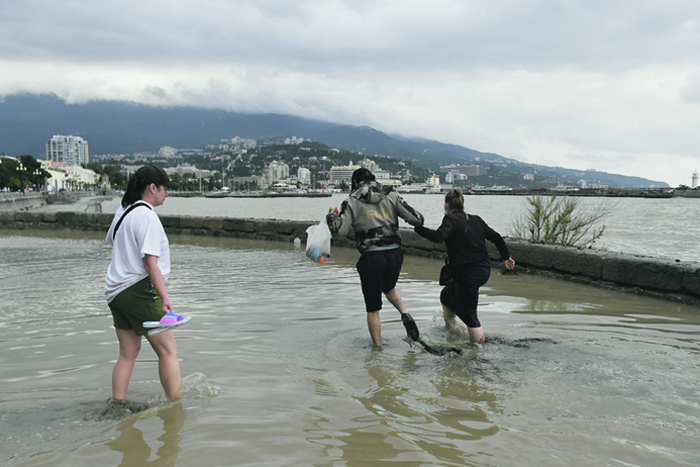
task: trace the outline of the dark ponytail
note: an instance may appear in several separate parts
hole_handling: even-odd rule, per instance
[[[134,173],[130,179],[128,183],[127,188],[123,196],[121,203],[122,207],[126,207],[137,201],[141,200],[142,195],[146,188],[150,184],[136,173]]]

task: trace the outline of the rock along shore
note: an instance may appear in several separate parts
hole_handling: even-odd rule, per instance
[[[598,250],[536,244],[520,240],[506,239],[512,256],[516,261],[516,272],[550,277],[700,306],[700,262],[684,262],[607,252]],[[159,216],[168,235],[191,235],[256,239],[281,242],[292,242],[297,237],[305,241],[307,228],[316,222],[272,219],[179,216]],[[105,213],[8,211],[0,212],[0,229],[19,230],[62,230],[107,231],[114,215]],[[403,246],[406,254],[443,260],[446,253],[444,244],[435,244],[419,236],[409,229],[402,229]],[[347,238],[333,239],[333,246],[356,248],[351,234]],[[500,263],[498,252],[488,241],[489,253],[497,268]]]

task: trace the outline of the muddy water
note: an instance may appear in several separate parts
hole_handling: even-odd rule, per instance
[[[495,275],[482,291],[480,316],[490,340],[485,345],[472,345],[464,335],[446,333],[439,315],[437,275],[440,261],[407,257],[398,289],[427,341],[461,347],[463,355],[433,356],[406,342],[398,314],[388,307],[382,310],[384,349],[371,348],[355,269],[356,251],[336,248],[333,260],[322,267],[311,263],[293,245],[222,239],[171,237],[173,270],[168,286],[177,311],[194,319],[176,332],[185,384],[183,401],[169,404],[162,399],[154,353],[144,346],[130,385],[130,407],[111,407],[107,402],[117,343],[103,296],[103,280],[111,250],[91,233],[0,233],[0,464],[14,466],[176,465],[180,466],[407,465],[541,466],[600,465],[655,466],[695,465],[700,457],[700,362],[700,314],[696,308],[536,277]]]

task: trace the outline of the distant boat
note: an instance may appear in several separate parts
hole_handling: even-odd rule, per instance
[[[643,198],[674,198],[674,189],[668,189],[666,190],[655,190],[647,191],[643,192]]]
[[[476,186],[472,186],[471,190],[474,192],[505,192],[512,191],[511,187],[495,185],[491,186],[493,187],[489,187],[478,185],[474,185]]]
[[[510,191],[514,190],[511,187],[494,185],[492,187],[487,190],[490,191],[496,191],[501,192]]]
[[[552,191],[561,192],[574,192],[579,191],[579,188],[569,185],[557,185],[556,187],[552,188]]]
[[[227,197],[232,193],[229,191],[215,191],[211,192],[207,192],[204,196],[207,198],[220,198]]]

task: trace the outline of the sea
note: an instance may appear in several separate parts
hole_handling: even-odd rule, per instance
[[[112,254],[102,232],[0,230],[0,465],[7,466],[386,466],[694,466],[700,457],[700,313],[697,307],[542,277],[493,273],[480,295],[479,315],[488,338],[485,344],[472,344],[463,330],[447,331],[442,320],[437,279],[441,261],[406,256],[397,289],[428,344],[459,348],[461,353],[431,354],[407,339],[399,315],[386,300],[381,312],[383,348],[371,346],[356,266],[358,252],[338,247],[323,266],[307,260],[301,244],[225,238],[170,236],[172,271],[166,285],[176,311],[193,319],[174,331],[184,383],[182,400],[168,403],[158,380],[157,358],[145,340],[132,376],[126,405],[110,403],[111,372],[118,355],[117,341],[104,295],[104,277]],[[621,199],[610,204],[600,249],[696,262],[696,200]],[[321,220],[328,208],[341,205],[344,195],[315,199],[168,198],[156,212],[167,214]],[[523,197],[475,196],[467,198],[467,209],[507,236],[513,218],[524,212]],[[444,213],[441,195],[405,195],[406,201],[425,215],[427,225],[437,227]],[[85,210],[87,202],[70,206],[46,206],[45,210]],[[104,211],[116,210],[118,199],[102,202]]]
[[[591,246],[599,250],[685,261],[700,261],[700,199],[686,198],[647,199],[642,198],[571,198],[579,204],[578,210],[583,213],[605,213],[595,225],[597,231],[604,227],[602,236]],[[179,215],[270,218],[314,221],[322,219],[329,208],[339,207],[348,194],[335,194],[326,198],[193,198],[169,197],[164,204],[155,210],[161,215]],[[474,195],[465,197],[465,208],[468,213],[478,215],[503,236],[516,236],[516,225],[528,211],[528,198],[521,196],[487,195]],[[425,216],[427,227],[438,228],[444,214],[444,196],[439,194],[404,194],[403,199]],[[118,197],[102,203],[103,212],[116,212],[120,201]],[[85,200],[73,206],[47,206],[43,209],[63,210],[68,209],[85,210]],[[411,227],[402,221],[401,226]]]

